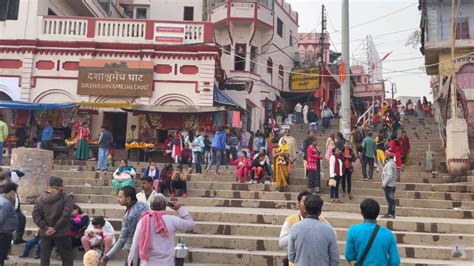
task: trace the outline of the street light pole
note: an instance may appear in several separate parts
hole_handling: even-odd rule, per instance
[[[392,85],[391,88],[392,104],[394,100],[394,95],[396,92],[396,85],[393,81],[391,84]]]
[[[345,69],[346,77],[342,85],[341,92],[341,117],[339,125],[340,132],[343,134],[346,139],[349,139],[350,131],[351,127],[350,104],[350,68],[349,29],[349,0],[342,0],[342,7],[341,35],[342,43],[341,48],[342,54],[342,58],[345,65]]]

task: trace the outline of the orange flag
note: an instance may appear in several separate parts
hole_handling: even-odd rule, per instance
[[[347,77],[346,69],[345,68],[345,64],[343,60],[341,58],[341,60],[339,68],[339,75],[340,83],[343,84]]]

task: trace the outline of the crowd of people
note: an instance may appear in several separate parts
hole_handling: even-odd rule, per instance
[[[48,188],[37,198],[32,213],[34,223],[38,226],[38,230],[33,239],[23,241],[23,235],[25,224],[21,224],[20,212],[16,211],[19,207],[18,184],[19,178],[2,178],[0,184],[0,265],[5,265],[11,245],[14,231],[16,236],[13,244],[25,243],[25,247],[21,257],[29,257],[31,249],[35,248],[34,259],[40,259],[40,264],[45,266],[50,265],[51,255],[54,247],[60,257],[63,265],[69,266],[73,264],[73,248],[78,247],[84,251],[84,265],[107,265],[108,261],[118,255],[119,251],[125,250],[129,253],[128,258],[124,265],[174,265],[175,235],[177,231],[188,231],[194,229],[194,221],[187,211],[179,205],[178,199],[172,196],[168,199],[162,194],[153,190],[153,178],[145,175],[141,180],[142,191],[137,192],[134,186],[126,186],[120,187],[117,193],[118,203],[126,208],[118,240],[115,236],[115,230],[111,222],[102,216],[96,216],[92,218],[75,203],[72,193],[64,191],[63,178],[52,176],[48,182]],[[167,208],[176,211],[176,215],[167,214]]]
[[[112,193],[118,197],[118,203],[126,208],[119,236],[116,240],[114,226],[106,217],[100,216],[89,217],[74,201],[72,194],[64,191],[63,180],[58,177],[50,177],[48,188],[36,201],[32,214],[34,223],[38,226],[38,232],[32,240],[24,241],[23,236],[26,219],[20,210],[17,183],[22,174],[19,170],[4,174],[4,182],[0,184],[0,266],[6,258],[12,241],[12,232],[16,232],[14,244],[26,243],[22,257],[28,257],[31,249],[35,248],[34,258],[41,259],[41,265],[49,265],[52,251],[55,245],[64,265],[73,265],[72,247],[84,248],[84,265],[105,265],[123,249],[130,250],[126,265],[173,265],[176,231],[190,231],[194,226],[193,218],[179,204],[177,196],[187,197],[187,181],[193,170],[196,174],[208,173],[214,167],[214,173],[219,177],[222,165],[235,167],[235,181],[241,183],[272,183],[277,191],[286,191],[299,153],[303,156],[307,190],[298,195],[299,213],[288,217],[283,226],[280,238],[280,245],[288,248],[287,264],[308,265],[320,264],[329,265],[339,265],[339,253],[335,231],[327,220],[321,216],[323,201],[320,196],[323,178],[322,167],[325,160],[328,166],[327,184],[330,188],[330,201],[334,204],[341,204],[340,195],[352,199],[352,177],[355,162],[359,159],[364,182],[374,182],[374,170],[378,172],[388,205],[388,211],[382,218],[395,218],[395,200],[396,182],[400,182],[402,169],[409,163],[410,142],[405,130],[398,135],[401,125],[401,117],[397,106],[385,104],[375,111],[382,119],[374,118],[372,128],[361,126],[355,127],[348,140],[339,132],[329,134],[324,148],[319,147],[316,132],[319,123],[311,122],[307,108],[295,108],[297,123],[308,123],[308,134],[301,147],[297,147],[296,140],[288,128],[279,136],[279,127],[271,116],[263,130],[246,134],[226,127],[219,128],[213,136],[190,131],[184,136],[178,130],[168,143],[170,153],[176,165],[168,164],[160,169],[155,162],[150,162],[140,179],[141,191],[137,192],[135,188],[136,169],[124,159],[113,173]],[[377,261],[387,265],[397,265],[399,259],[393,234],[388,230],[375,224],[381,208],[373,199],[365,199],[360,206],[365,223],[349,228],[345,256],[348,261],[357,261],[359,265]],[[107,157],[114,138],[104,126],[99,141],[98,171],[107,171],[109,161]],[[330,118],[334,115],[330,109],[323,114],[322,126],[329,129]],[[380,252],[365,253],[367,243]],[[167,207],[176,211],[177,217],[166,212]],[[373,240],[372,234],[384,236]],[[375,138],[372,132],[377,132]]]

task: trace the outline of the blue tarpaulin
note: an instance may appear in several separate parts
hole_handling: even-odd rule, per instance
[[[66,103],[62,104],[58,103],[36,103],[17,101],[10,101],[0,100],[0,108],[3,108],[15,110],[27,110],[40,111],[57,109],[61,109],[74,107],[77,105]]]
[[[220,88],[214,87],[214,102],[222,105],[226,105],[230,106],[239,107],[239,105],[228,95],[224,92],[219,89]]]

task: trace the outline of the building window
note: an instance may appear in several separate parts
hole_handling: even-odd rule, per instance
[[[98,0],[98,1],[100,5],[106,13],[107,14],[110,16],[111,14],[111,9],[112,5],[111,0]]]
[[[292,46],[293,46],[293,34],[292,30],[290,30],[289,35],[289,45]]]
[[[190,7],[186,6],[185,8],[184,6],[184,15],[183,20],[186,21],[193,21],[194,19],[194,7]]]
[[[279,77],[281,85],[281,89],[283,90],[284,86],[284,69],[282,65],[279,65]]]
[[[267,72],[268,74],[272,74],[273,67],[273,63],[271,58],[268,58],[267,61]]]
[[[256,69],[257,51],[257,47],[253,46],[251,46],[250,55],[250,72],[256,73]]]
[[[468,18],[466,17],[462,18],[458,18],[457,20],[456,27],[456,39],[460,40],[465,39],[470,39],[469,31],[469,27]]]
[[[140,8],[136,8],[135,18],[138,19],[145,19],[149,18],[147,16],[147,8],[141,7]]]
[[[57,16],[57,15],[54,11],[49,8],[48,9],[48,16]]]
[[[241,71],[245,71],[246,55],[246,44],[236,44],[235,49],[234,69],[235,70]]]
[[[4,1],[0,1],[0,21],[11,20],[16,20],[18,19],[19,9],[19,0],[2,0]]]
[[[281,19],[277,18],[277,34],[281,37],[283,38],[283,21]]]

